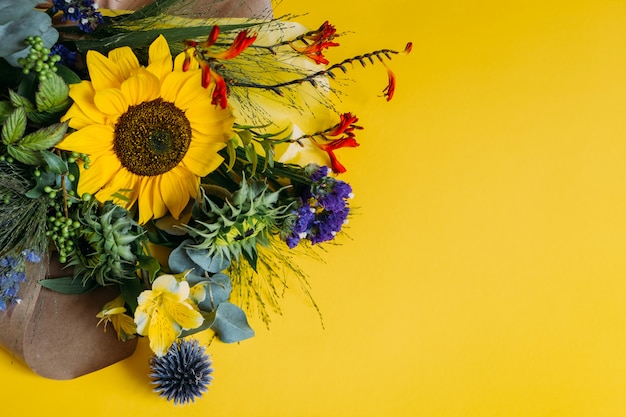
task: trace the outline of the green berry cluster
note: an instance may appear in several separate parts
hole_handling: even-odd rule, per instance
[[[50,55],[50,49],[44,46],[42,38],[39,36],[30,36],[25,40],[25,44],[30,47],[30,51],[27,56],[18,59],[18,64],[23,67],[24,74],[29,74],[31,70],[37,73],[40,80],[44,80],[57,71],[56,63],[60,61],[61,57],[58,55]]]

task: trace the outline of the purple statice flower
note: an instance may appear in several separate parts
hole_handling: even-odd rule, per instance
[[[312,183],[309,187],[305,187],[300,194],[298,199],[300,203],[298,209],[294,211],[295,220],[291,222],[291,230],[285,240],[289,248],[294,248],[303,239],[307,239],[314,244],[325,242],[333,239],[339,233],[346,222],[350,211],[348,201],[353,196],[351,186],[343,181],[328,176],[329,170],[327,166],[320,167],[311,164],[304,169],[308,173]]]
[[[98,10],[98,5],[92,0],[53,0],[52,12],[62,12],[61,22],[69,21],[77,23],[79,29],[87,33],[90,33],[94,31],[96,27],[104,21],[102,15]]]
[[[171,345],[165,355],[153,357],[150,362],[152,383],[156,385],[155,392],[175,404],[185,404],[194,401],[209,389],[207,387],[213,379],[211,375],[213,371],[211,357],[196,339],[179,339]]]
[[[26,278],[25,274],[23,271],[23,263],[17,258],[10,255],[7,255],[0,258],[0,311],[6,310],[14,304],[20,302],[18,295],[20,283],[25,282]]]

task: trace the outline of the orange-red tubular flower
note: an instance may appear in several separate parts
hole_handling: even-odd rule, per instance
[[[326,21],[321,25],[319,29],[307,33],[298,37],[288,44],[296,51],[312,59],[318,64],[327,64],[330,62],[323,56],[323,50],[332,47],[339,46],[339,44],[331,41],[335,36],[336,29]],[[304,46],[295,45],[297,41],[304,43]]]
[[[394,74],[387,66],[388,80],[388,85],[384,88],[383,93],[383,94],[386,98],[387,101],[390,101],[393,97],[395,90],[396,83],[396,79]]]
[[[356,129],[364,129],[360,126],[358,126],[354,123],[358,122],[358,118],[354,115],[348,112],[340,115],[340,122],[331,128],[325,131],[324,134],[327,136],[338,136],[344,134],[350,137],[354,137],[355,135],[353,131]]]
[[[210,57],[216,59],[232,59],[240,54],[256,40],[257,36],[255,35],[248,35],[248,30],[243,30],[237,34],[236,38],[228,49],[218,54],[209,54]],[[220,33],[219,32],[218,26],[214,26],[213,29],[212,34],[210,38],[213,39],[213,44],[217,38],[217,36],[213,37],[214,32]]]
[[[227,88],[226,83],[223,77],[216,72],[212,72],[212,77],[215,82],[215,85],[212,96],[212,104],[216,105],[217,103],[224,110],[227,106],[227,95],[228,91]]]
[[[335,150],[346,147],[358,147],[359,145],[354,137],[347,137],[338,139],[326,144],[316,144],[320,149],[328,153],[329,157],[331,161],[331,167],[333,172],[338,174],[346,172],[346,168],[339,162],[334,152]]]

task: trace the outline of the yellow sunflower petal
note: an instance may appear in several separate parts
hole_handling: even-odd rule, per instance
[[[163,200],[169,211],[174,218],[178,219],[181,213],[187,205],[187,199],[183,199],[180,195],[181,191],[191,189],[195,187],[196,193],[192,194],[195,196],[199,186],[200,180],[193,173],[181,168],[175,168],[162,177],[160,184],[160,193]]]
[[[196,175],[202,177],[207,175],[211,172],[218,168],[223,161],[223,158],[215,153],[224,147],[224,143],[217,143],[215,144],[211,144],[199,146],[194,144],[189,149],[183,160],[183,165]],[[212,155],[209,157],[206,155]]]
[[[174,71],[182,71],[184,60],[185,62],[186,53],[182,52],[175,57],[174,62]],[[199,63],[196,59],[191,59],[188,71],[193,70],[199,69],[200,68]]]
[[[60,149],[82,153],[93,156],[97,156],[104,153],[110,153],[113,149],[113,138],[114,130],[112,126],[95,124],[92,124],[74,132],[67,136],[55,146]]]
[[[157,219],[163,216],[167,213],[167,208],[163,200],[160,196],[159,189],[159,183],[161,179],[161,176],[157,177],[146,177],[142,178],[139,193],[142,197],[138,199],[139,209],[139,223],[144,224],[148,221],[153,218]]]
[[[97,51],[91,50],[87,52],[86,60],[93,87],[96,91],[108,88],[119,88],[123,80],[120,76],[113,63],[106,57]]]
[[[123,82],[121,86],[121,91],[126,98],[129,105],[137,105],[146,101],[151,101],[159,97],[160,89],[160,81],[151,73],[144,70],[140,70],[134,75]]]
[[[84,81],[80,83],[70,85],[70,96],[74,102],[66,114],[61,119],[61,121],[71,120],[69,126],[75,129],[80,129],[91,124],[105,124],[108,118],[96,108],[93,99],[95,92],[91,82]]]
[[[121,81],[130,77],[140,66],[138,59],[130,47],[120,47],[109,52],[108,57],[110,62],[114,64],[114,69],[117,74],[121,85]]]
[[[125,96],[120,89],[114,88],[108,88],[96,92],[94,96],[94,103],[100,112],[110,115],[120,115],[124,113],[128,110],[129,103],[127,101]]]
[[[120,165],[119,161],[115,155],[106,155],[107,158],[111,158],[110,166],[110,170],[114,175],[109,178],[107,182],[96,195],[97,199],[100,201],[112,200],[114,203],[126,208],[130,208],[137,199],[139,192],[138,188],[140,179],[135,175],[131,173]],[[94,165],[100,165],[103,161],[99,160],[97,161],[92,161],[92,165],[90,169],[93,169]],[[113,196],[116,194],[124,195],[124,199]],[[107,175],[110,173],[107,170]]]
[[[163,35],[161,35],[149,46],[149,59],[147,69],[154,74],[162,81],[168,74],[172,72],[173,65],[171,53],[167,42]]]
[[[175,341],[176,337],[180,334],[180,330],[176,328],[176,324],[170,319],[166,313],[157,308],[154,312],[151,318],[148,330],[148,335],[150,342],[150,348],[156,355],[160,356],[164,355],[171,344]]]
[[[92,166],[88,169],[81,169],[80,176],[80,180],[78,186],[78,191],[80,195],[85,193],[94,194],[98,193],[102,186],[102,184],[107,182],[116,176],[115,166],[120,164],[114,156],[105,155],[98,158],[95,164],[96,160],[92,160]]]
[[[200,83],[199,71],[180,72],[176,71],[169,74],[163,79],[161,86],[161,95],[165,101],[173,102],[179,109],[184,111],[193,106],[194,101],[200,92],[210,96],[210,94],[207,90],[203,89]],[[194,81],[192,88],[190,88],[184,93],[181,91],[188,80],[197,78],[197,85]],[[179,99],[180,94],[191,94],[193,98],[188,97]],[[179,103],[188,104],[184,106]]]

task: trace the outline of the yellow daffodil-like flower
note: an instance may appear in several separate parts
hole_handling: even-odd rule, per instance
[[[159,356],[164,355],[169,347],[184,330],[195,329],[203,323],[203,318],[191,294],[197,295],[197,291],[191,291],[189,284],[184,278],[180,279],[173,275],[161,275],[152,283],[152,289],[143,291],[138,298],[138,306],[135,312],[135,320],[138,334],[149,337],[151,350]]]
[[[126,314],[124,298],[120,295],[113,300],[104,305],[102,311],[97,314],[97,316],[100,320],[97,325],[104,323],[104,331],[106,331],[107,324],[111,322],[118,336],[118,339],[122,341],[126,341],[135,337],[136,327],[132,317]]]
[[[160,218],[169,212],[177,219],[190,199],[197,197],[200,178],[215,170],[223,160],[217,153],[231,137],[233,120],[230,109],[221,109],[212,104],[212,94],[201,86],[201,70],[183,71],[173,70],[173,61],[167,42],[161,35],[150,45],[148,66],[143,68],[130,48],[126,47],[114,49],[106,56],[94,51],[89,51],[86,58],[90,79],[70,86],[70,95],[74,103],[62,120],[69,120],[69,126],[77,130],[57,145],[58,148],[88,155],[90,160],[89,170],[81,161],[78,192],[94,194],[99,201],[111,200],[129,209],[137,201],[139,212],[139,223],[143,224],[152,218]]]

